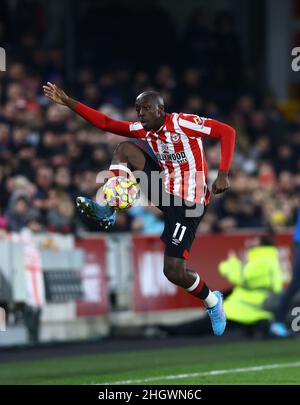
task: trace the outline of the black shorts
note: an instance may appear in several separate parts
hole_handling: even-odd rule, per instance
[[[145,190],[141,185],[142,192],[147,195],[150,201],[162,211],[163,211],[165,224],[161,238],[165,245],[165,253],[167,256],[187,259],[188,257],[191,246],[195,237],[198,226],[206,211],[207,207],[203,205],[195,204],[192,205],[178,197],[171,194],[167,194],[169,199],[169,204],[164,204],[162,197],[167,195],[164,189],[163,182],[160,183],[159,192],[159,201],[156,194],[153,199],[151,183],[149,180]],[[143,150],[146,160],[144,171],[150,180],[152,172],[161,172],[161,170],[156,159]]]

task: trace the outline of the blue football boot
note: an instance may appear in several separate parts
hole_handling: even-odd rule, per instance
[[[218,299],[218,303],[213,307],[212,308],[208,308],[207,311],[211,321],[213,331],[216,336],[221,336],[223,333],[226,327],[226,317],[225,312],[223,306],[223,298],[221,292],[217,291],[212,292],[216,295]]]
[[[287,328],[285,324],[281,322],[273,322],[270,327],[270,332],[271,336],[282,338],[286,338],[290,336],[290,333]]]
[[[108,229],[109,227],[113,226],[116,220],[116,213],[113,208],[108,205],[104,202],[103,204],[99,204],[91,199],[84,197],[80,196],[76,198],[76,206],[80,212],[85,214],[90,218],[100,221],[100,226],[104,228],[104,229]]]

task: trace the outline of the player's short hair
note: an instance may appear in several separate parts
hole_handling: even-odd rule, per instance
[[[138,95],[136,99],[137,100],[140,98],[146,98],[144,97],[150,98],[158,104],[158,105],[163,106],[164,106],[164,101],[162,96],[157,91],[151,90],[147,90],[149,91],[145,91]]]

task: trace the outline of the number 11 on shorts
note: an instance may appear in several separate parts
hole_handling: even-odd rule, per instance
[[[176,238],[177,235],[180,229],[181,228],[182,228],[181,231],[180,235],[178,239],[181,243],[182,240],[187,227],[186,226],[182,226],[181,224],[177,222],[175,228],[174,232],[172,236],[173,239]]]

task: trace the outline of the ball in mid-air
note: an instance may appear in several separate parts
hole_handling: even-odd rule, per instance
[[[107,204],[117,210],[122,210],[127,209],[133,206],[139,197],[139,188],[137,183],[125,177],[120,176],[116,176],[109,179],[105,184],[103,188],[104,196]]]

